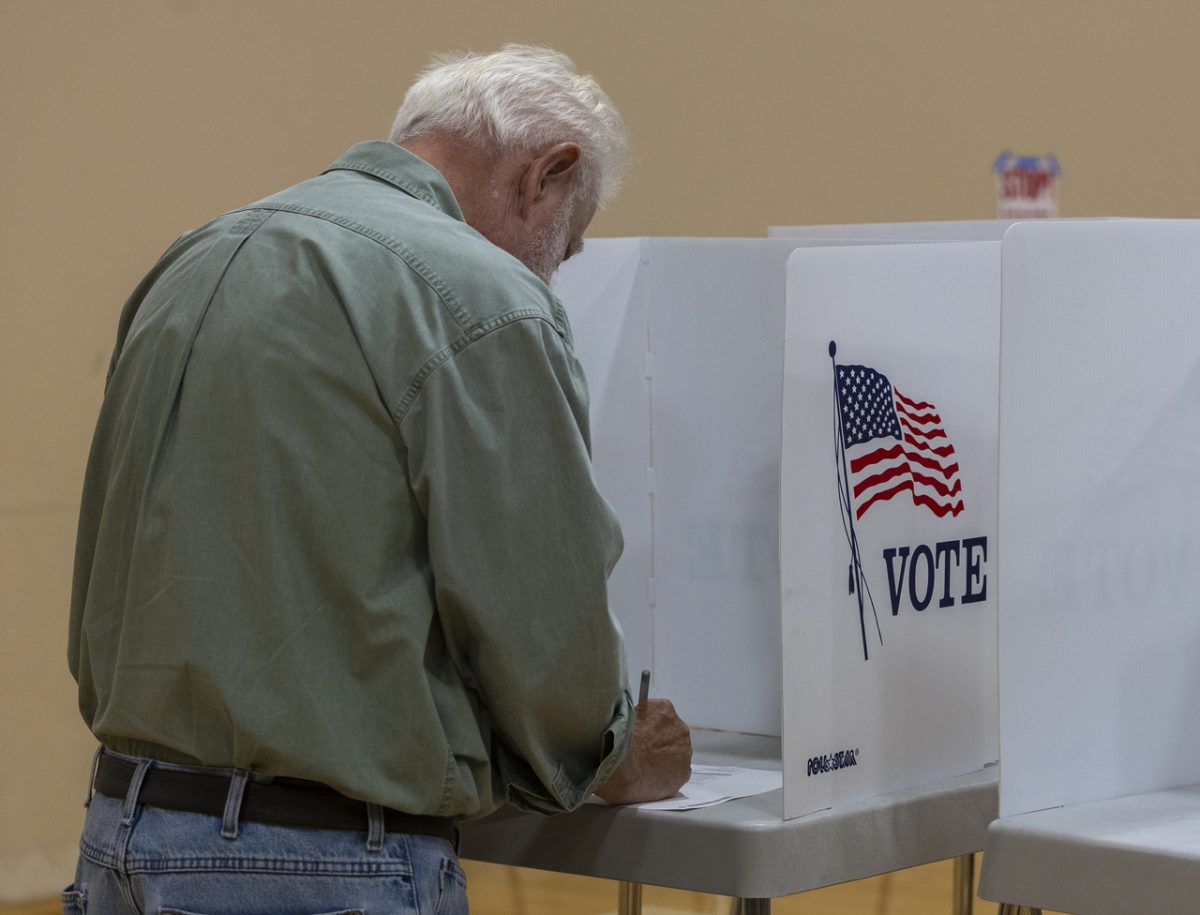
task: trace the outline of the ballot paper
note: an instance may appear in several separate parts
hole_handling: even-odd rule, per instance
[[[765,770],[727,766],[699,765],[693,764],[690,779],[673,798],[631,805],[640,809],[659,810],[687,810],[716,805],[728,801],[780,789],[782,785],[782,772],[778,770]],[[602,800],[593,796],[590,802],[604,804]]]

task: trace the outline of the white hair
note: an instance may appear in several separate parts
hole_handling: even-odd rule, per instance
[[[568,56],[542,47],[508,44],[495,53],[447,55],[436,58],[408,91],[393,124],[390,139],[397,145],[437,129],[487,143],[502,153],[539,151],[561,142],[576,142],[581,148],[579,188],[594,202],[602,205],[615,197],[628,157],[628,139],[622,118],[592,77],[580,74]]]

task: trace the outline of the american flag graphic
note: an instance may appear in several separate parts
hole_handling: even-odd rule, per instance
[[[883,373],[861,365],[835,365],[837,402],[839,406],[844,453],[856,519],[861,517],[874,505],[908,491],[914,504],[926,507],[939,517],[956,516],[963,511],[959,467],[953,446],[949,441],[936,408],[932,403],[910,399],[897,390]]]

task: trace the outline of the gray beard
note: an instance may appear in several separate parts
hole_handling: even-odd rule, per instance
[[[539,235],[531,237],[518,255],[518,259],[522,261],[531,272],[548,285],[560,265],[568,243],[574,206],[565,205],[559,210],[553,222]]]

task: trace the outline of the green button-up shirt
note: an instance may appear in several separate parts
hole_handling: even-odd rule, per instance
[[[625,754],[633,721],[620,632],[606,605],[606,579],[622,548],[618,523],[595,487],[590,464],[585,384],[562,305],[521,263],[470,229],[441,173],[390,142],[357,144],[322,175],[186,233],[167,250],[125,306],[85,480],[72,602],[69,658],[84,718],[98,738],[117,751],[188,764],[230,767],[318,780],[354,797],[417,814],[477,816],[505,801],[548,812],[577,807]]]

